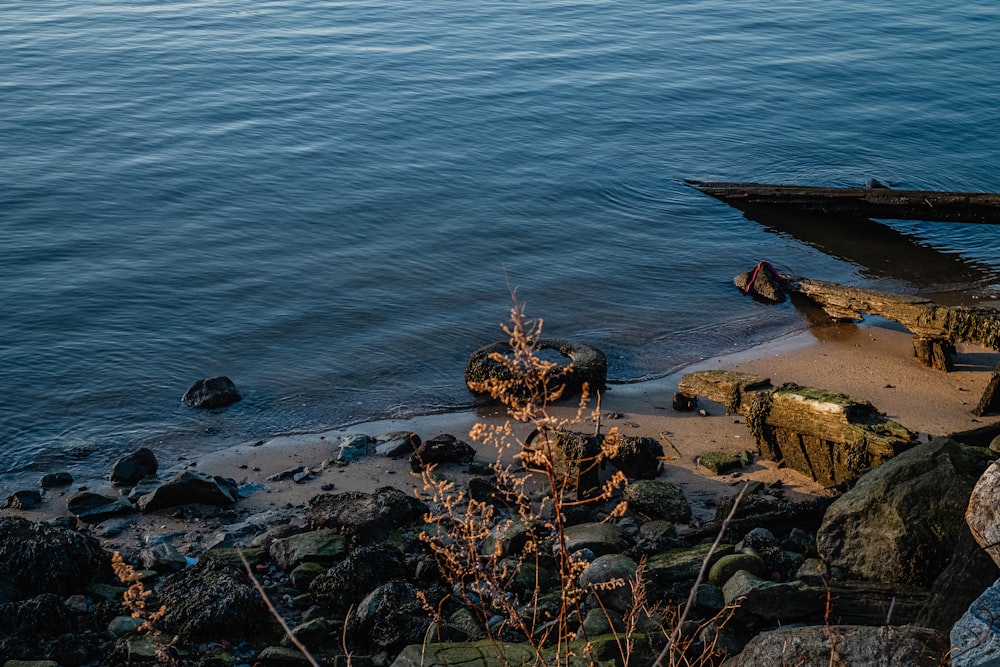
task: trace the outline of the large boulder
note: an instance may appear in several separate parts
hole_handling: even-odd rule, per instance
[[[949,647],[943,633],[930,629],[912,626],[864,626],[854,625],[832,626],[821,625],[774,629],[760,634],[751,639],[740,654],[724,663],[724,667],[772,667],[776,665],[878,665],[882,667],[939,667]]]
[[[165,606],[166,612],[162,620],[162,627],[188,641],[245,638],[253,637],[269,625],[271,619],[265,604],[242,567],[225,560],[212,558],[203,560],[184,571],[167,576],[156,592],[155,604]]]
[[[818,551],[830,565],[841,568],[851,577],[890,584],[897,584],[928,588],[948,563],[956,546],[972,489],[991,459],[991,453],[987,450],[962,445],[948,438],[934,438],[897,456],[862,476],[854,487],[829,506],[817,535]]]
[[[346,623],[346,635],[373,647],[392,653],[400,651],[407,645],[420,643],[424,640],[430,621],[414,586],[404,581],[393,580],[379,586],[361,600],[348,617]]]
[[[357,492],[348,492],[336,494],[321,494],[310,499],[306,514],[307,523],[312,530],[327,528],[338,530],[354,544],[364,544],[383,540],[393,530],[410,525],[421,520],[430,510],[425,504],[412,496],[392,487],[381,487],[373,493]]]
[[[987,468],[975,485],[970,496],[966,516],[966,520],[977,543],[988,553],[995,563],[1000,564],[1000,462],[995,462]]]
[[[1000,575],[1000,570],[988,553],[975,542],[969,528],[965,526],[961,532],[957,546],[950,562],[943,572],[934,582],[929,595],[914,621],[916,625],[937,629],[948,632],[969,607],[983,591],[990,587]]]
[[[1000,607],[1000,579],[985,590],[969,607],[952,628],[950,634],[952,666],[957,667],[967,667],[987,665],[1000,665],[1000,630],[997,626],[997,614]]]
[[[384,544],[373,544],[358,549],[342,561],[327,569],[313,580],[309,586],[309,592],[313,599],[338,613],[343,613],[380,585],[395,579],[402,579],[407,575],[406,567],[399,551],[392,547]]]
[[[91,582],[111,578],[110,556],[95,539],[72,530],[45,523],[34,523],[18,517],[0,517],[0,603],[22,600],[45,593],[51,593],[62,596],[82,593]]]

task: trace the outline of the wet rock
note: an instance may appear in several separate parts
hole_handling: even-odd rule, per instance
[[[129,501],[120,496],[109,496],[87,491],[83,491],[75,494],[67,500],[67,510],[73,515],[82,521],[88,523],[98,523],[113,517],[134,513],[137,509]]]
[[[184,470],[179,472],[153,491],[138,498],[137,505],[141,512],[150,512],[166,508],[196,503],[221,506],[233,505],[239,498],[235,480],[218,476],[211,476],[194,470]]]
[[[90,582],[110,578],[110,556],[95,539],[75,531],[45,523],[33,523],[17,517],[0,517],[0,582],[9,582],[7,587],[0,585],[0,595],[6,590],[7,600],[0,598],[0,603],[21,600],[45,593],[52,593],[63,596],[84,592]]]
[[[647,562],[647,570],[653,580],[665,585],[677,582],[696,579],[703,562],[708,558],[710,567],[723,557],[733,553],[733,545],[722,544],[709,556],[711,544],[704,544],[692,548],[674,549],[650,557]]]
[[[181,572],[166,576],[156,594],[156,604],[166,606],[166,614],[162,621],[163,628],[180,635],[183,641],[215,640],[220,637],[231,638],[252,638],[269,624],[271,618],[260,596],[242,568],[221,559],[203,559],[195,565]]]
[[[414,472],[419,472],[431,465],[446,463],[469,463],[475,458],[475,449],[465,442],[449,434],[442,434],[433,438],[423,441],[411,456],[410,461],[411,467]]]
[[[139,627],[144,623],[143,619],[126,616],[117,616],[110,621],[107,628],[110,633],[116,637],[124,637],[138,632]]]
[[[342,437],[339,447],[337,461],[341,463],[348,463],[368,457],[369,448],[374,442],[365,434],[350,434]]]
[[[74,631],[73,613],[56,594],[46,593],[30,599],[0,604],[0,637],[21,637],[34,639],[39,636],[50,637]]]
[[[226,407],[241,400],[242,396],[232,380],[225,376],[217,377],[199,380],[192,384],[183,396],[181,401],[192,407],[202,409],[213,409]]]
[[[950,633],[952,666],[957,667],[966,667],[1000,664],[1000,634],[998,634],[997,611],[1000,607],[1000,580],[997,580],[977,598],[955,624]]]
[[[149,448],[141,448],[120,458],[112,467],[111,476],[112,483],[119,486],[133,486],[143,479],[155,475],[158,469],[158,462],[154,453]]]
[[[696,610],[709,613],[711,615],[722,610],[725,606],[725,598],[722,589],[718,586],[711,584],[700,584],[695,591],[693,601],[693,605]]]
[[[635,561],[621,554],[608,554],[599,557],[589,564],[579,577],[579,583],[581,587],[596,587],[592,592],[600,601],[603,606],[620,612],[624,612],[631,608],[633,600],[632,592],[637,566]],[[611,584],[619,580],[621,584]]]
[[[640,480],[627,486],[623,495],[630,509],[651,518],[657,518],[675,522],[688,522],[691,518],[691,509],[690,505],[679,488],[667,482],[660,480]]]
[[[339,613],[346,612],[349,607],[358,603],[370,592],[380,585],[395,579],[404,579],[407,574],[407,569],[398,550],[385,544],[374,544],[359,548],[342,561],[332,566],[316,578],[309,587],[310,595],[318,602]]]
[[[564,534],[567,552],[572,553],[585,549],[589,549],[598,556],[623,552],[632,546],[632,542],[628,537],[626,531],[620,527],[612,524],[592,522],[570,526],[565,529]]]
[[[938,631],[912,626],[866,626],[854,625],[824,626],[820,625],[776,629],[762,633],[751,639],[738,656],[725,662],[725,667],[772,667],[776,665],[879,665],[883,667],[938,667],[948,649],[946,638]],[[831,662],[831,656],[836,657],[836,662]]]
[[[680,546],[675,525],[673,522],[660,519],[655,519],[645,522],[640,525],[636,541],[636,549],[647,555],[664,551]]]
[[[328,569],[326,565],[316,562],[307,562],[302,563],[294,568],[289,575],[290,581],[295,588],[301,591],[306,591],[315,579],[317,578]]]
[[[23,490],[15,492],[6,498],[5,502],[0,508],[1,509],[29,510],[34,509],[41,505],[42,501],[42,496],[38,491],[32,490]]]
[[[270,544],[269,552],[276,565],[287,573],[303,562],[315,562],[325,564],[330,564],[342,558],[346,552],[346,538],[333,529],[321,529],[301,533],[284,538],[275,540]]]
[[[710,569],[708,575],[709,583],[719,586],[724,585],[738,570],[745,570],[759,577],[765,576],[766,564],[760,557],[752,554],[738,553],[724,556],[717,561]]]
[[[743,465],[742,460],[738,456],[719,451],[720,452],[713,452],[700,456],[697,460],[698,464],[717,475],[721,475],[732,471],[741,469]]]
[[[39,485],[45,490],[67,486],[71,485],[74,481],[72,476],[70,473],[61,471],[44,475],[42,477],[39,481]]]
[[[815,615],[821,615],[825,598],[825,590],[812,587],[800,581],[781,583],[764,580],[745,570],[739,570],[731,576],[722,588],[726,604],[738,604],[742,615],[751,615],[769,622],[779,622],[783,624]]]
[[[656,440],[652,438],[639,436],[622,436],[615,455],[610,459],[611,463],[630,479],[646,480],[655,478],[661,470],[664,453],[662,445]]]
[[[418,449],[421,444],[421,439],[415,432],[390,432],[377,437],[376,442],[375,451],[376,455],[394,458],[411,455]]]
[[[384,540],[391,531],[411,525],[421,520],[429,510],[425,504],[412,496],[392,487],[381,487],[373,493],[353,492],[334,494],[321,494],[310,499],[306,512],[307,525],[312,529],[331,528],[346,536],[351,544],[361,544]]]
[[[139,557],[143,569],[164,573],[179,572],[187,566],[187,558],[169,543],[162,542],[141,550]]]
[[[265,667],[307,667],[312,663],[296,648],[292,648],[281,646],[270,646],[265,648],[258,654],[256,663]]]
[[[857,484],[829,507],[817,535],[819,553],[832,565],[842,568],[849,576],[890,584],[900,584],[928,588],[949,562],[956,545],[972,489],[989,462],[988,450],[964,446],[948,438],[937,438],[906,451],[862,476]]]
[[[409,644],[417,644],[423,642],[430,621],[423,610],[415,587],[407,582],[395,580],[381,585],[363,598],[347,618],[347,633],[350,638],[366,638],[372,646],[390,653],[397,652]]]

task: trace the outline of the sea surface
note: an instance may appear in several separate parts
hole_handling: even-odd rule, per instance
[[[896,187],[1000,192],[1000,5],[994,2],[722,0],[250,1],[0,0],[0,476],[0,491],[34,485],[43,471],[101,472],[122,453],[147,445],[168,462],[272,434],[337,427],[375,418],[461,409],[472,404],[462,373],[471,350],[501,338],[514,288],[528,315],[543,318],[545,334],[587,342],[607,352],[614,383],[662,376],[698,359],[744,348],[805,327],[791,305],[767,307],[740,296],[731,279],[763,259],[790,273],[971,303],[1000,291],[1000,227],[894,221],[889,239],[800,236],[756,221],[684,184],[689,179],[857,186],[872,178]],[[192,381],[219,374],[234,379],[245,399],[224,411],[196,411],[179,402]]]

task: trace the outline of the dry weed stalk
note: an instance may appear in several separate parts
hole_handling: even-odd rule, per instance
[[[129,585],[123,595],[122,605],[129,611],[132,618],[141,619],[142,623],[136,630],[158,639],[162,632],[156,627],[166,614],[167,610],[166,606],[162,606],[155,611],[149,611],[146,607],[146,602],[153,591],[146,590],[141,580],[143,576],[123,559],[119,551],[115,551],[112,556],[112,570],[119,580]],[[174,637],[170,642],[160,642],[156,653],[158,661],[175,665],[177,661],[175,650],[171,644],[178,638]]]
[[[563,447],[555,435],[582,421],[591,398],[585,384],[575,416],[563,419],[552,414],[549,406],[563,395],[562,368],[537,354],[543,321],[528,321],[515,296],[510,325],[501,326],[509,338],[512,352],[507,356],[495,352],[491,359],[509,371],[509,379],[491,378],[472,387],[489,395],[507,407],[508,419],[501,424],[478,424],[470,431],[470,437],[497,450],[495,470],[498,501],[511,508],[510,516],[501,515],[492,503],[474,499],[449,481],[435,480],[432,469],[423,472],[423,482],[435,511],[426,519],[437,526],[436,534],[424,534],[442,573],[458,597],[476,612],[484,635],[494,641],[514,639],[531,642],[540,665],[567,664],[572,657],[569,645],[583,621],[583,603],[594,587],[581,587],[577,580],[588,564],[568,551],[566,537],[566,509],[576,505],[609,501],[626,480],[619,471],[597,489],[576,489],[580,476],[592,471],[617,453],[619,437],[615,428],[605,435],[598,452],[577,456]],[[553,561],[559,596],[556,606],[548,607],[537,572]],[[504,553],[503,538],[519,524],[527,531],[526,543],[515,559]],[[534,427],[533,436],[525,440],[514,435],[514,421]],[[519,572],[529,571],[533,565],[535,574],[534,584],[516,583]],[[592,414],[600,435],[600,397]],[[622,515],[626,507],[623,502],[608,517]],[[502,463],[505,453],[516,462],[517,467]],[[623,580],[603,586],[625,585]]]

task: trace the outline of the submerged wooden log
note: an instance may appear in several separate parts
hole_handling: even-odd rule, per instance
[[[689,185],[734,207],[743,210],[770,208],[792,209],[810,214],[843,217],[897,219],[990,224],[1000,224],[1000,193],[950,192],[919,190],[900,190],[884,187],[842,188],[750,183],[686,181]]]
[[[855,479],[867,469],[883,462],[917,443],[917,435],[884,416],[869,402],[856,400],[844,395],[791,384],[776,388],[765,377],[721,370],[687,373],[679,380],[678,393],[689,397],[702,396],[726,406],[729,412],[744,415],[762,458],[781,462],[825,485],[834,485]]]

